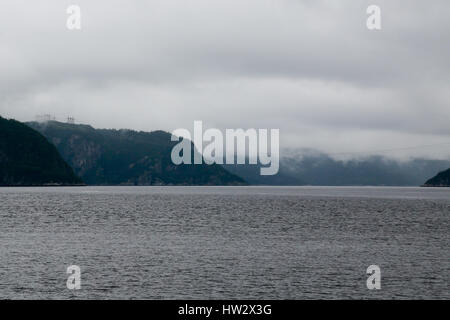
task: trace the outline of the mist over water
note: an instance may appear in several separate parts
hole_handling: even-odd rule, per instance
[[[450,188],[326,187],[80,187],[76,188],[0,188],[0,298],[15,299],[65,299],[69,298],[134,299],[280,299],[344,298],[449,299],[449,234]],[[66,267],[74,264],[81,267],[81,290],[71,291],[66,288]],[[373,263],[381,267],[381,290],[368,290],[366,286],[366,268]]]

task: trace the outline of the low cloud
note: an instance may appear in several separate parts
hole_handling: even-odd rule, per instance
[[[450,6],[449,1],[377,1],[382,11],[382,31],[369,31],[365,26],[367,1],[296,1],[292,0],[162,1],[75,1],[82,9],[82,31],[68,31],[65,26],[69,1],[38,1],[5,0],[0,13],[0,115],[31,121],[36,114],[50,113],[62,120],[69,115],[84,123],[99,127],[129,128],[143,130],[191,128],[194,120],[202,120],[206,126],[222,128],[279,128],[283,146],[315,148],[329,152],[371,152],[387,149],[450,143],[450,87],[450,63],[450,23],[447,16]],[[407,156],[450,157],[450,147],[411,148],[389,154]]]

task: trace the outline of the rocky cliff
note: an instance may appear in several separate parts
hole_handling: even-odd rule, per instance
[[[235,175],[230,173],[219,165],[174,165],[170,158],[172,147],[177,143],[171,141],[171,134],[163,131],[145,132],[139,132],[131,130],[121,130],[95,129],[88,125],[67,124],[53,121],[43,123],[31,122],[27,124],[42,133],[51,142],[55,145],[63,157],[80,177],[88,184],[95,185],[236,185],[245,184],[244,180]]]

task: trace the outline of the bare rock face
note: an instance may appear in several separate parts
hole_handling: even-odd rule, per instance
[[[245,184],[244,180],[229,172],[219,165],[174,165],[170,158],[172,147],[177,143],[171,141],[171,134],[162,131],[146,132],[138,132],[130,130],[115,130],[95,129],[87,125],[79,125],[51,121],[44,123],[31,122],[27,124],[40,132],[57,147],[62,156],[74,170],[87,184],[96,185],[238,185]]]

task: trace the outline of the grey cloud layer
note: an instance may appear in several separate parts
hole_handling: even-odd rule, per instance
[[[416,145],[450,142],[450,95],[449,90],[450,22],[447,16],[450,6],[448,1],[310,1],[281,0],[107,1],[19,1],[5,0],[0,11],[0,114],[25,120],[32,119],[37,113],[52,113],[62,118],[69,114],[82,121],[101,127],[127,127],[145,130],[160,129],[171,130],[177,127],[191,127],[193,120],[203,120],[206,125],[219,128],[250,127],[280,128],[284,145],[296,147],[316,147],[330,152],[371,150]],[[382,8],[383,30],[374,32],[365,29],[365,9],[373,2]],[[73,3],[80,5],[82,12],[82,31],[71,32],[65,29],[66,7]],[[441,150],[437,156],[448,157],[450,153]]]

